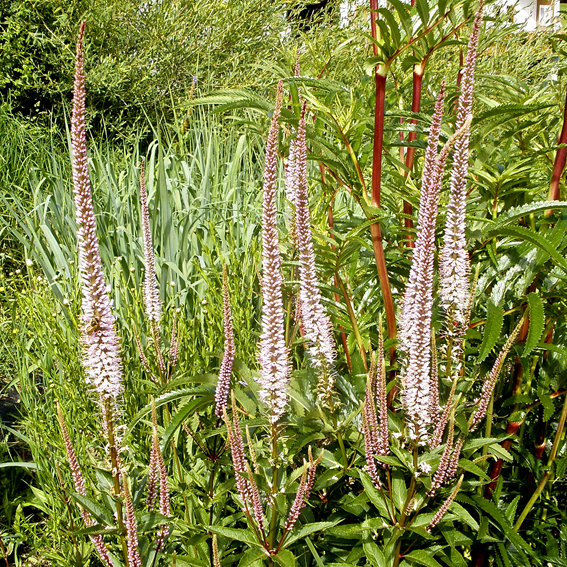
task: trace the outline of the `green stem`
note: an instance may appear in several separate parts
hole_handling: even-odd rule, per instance
[[[272,453],[272,460],[274,469],[272,487],[272,514],[270,524],[268,543],[269,545],[269,549],[273,551],[277,527],[277,510],[275,501],[278,491],[278,481],[279,471],[277,461],[277,442],[278,438],[277,433],[277,424],[273,422],[271,431]],[[270,567],[274,567],[273,559],[270,558],[269,563]]]
[[[126,531],[123,519],[122,503],[121,498],[120,473],[120,468],[113,421],[112,408],[109,400],[104,401],[104,416],[108,439],[112,468],[112,474],[115,499],[117,520],[120,536],[122,551],[126,567],[129,565],[127,544],[125,536]]]

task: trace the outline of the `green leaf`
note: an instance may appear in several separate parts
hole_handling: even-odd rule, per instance
[[[307,536],[313,533],[331,528],[337,525],[341,521],[340,519],[333,522],[319,522],[306,524],[302,526],[297,532],[292,532],[291,536],[286,541],[283,547],[287,547],[294,542]]]
[[[507,211],[496,219],[493,223],[487,225],[486,230],[490,231],[499,229],[519,219],[528,215],[552,209],[558,210],[567,208],[567,202],[559,201],[544,201],[542,202],[538,202],[526,204],[519,207],[512,208]]]
[[[115,524],[112,511],[82,495],[73,492],[72,496],[76,501],[102,524],[114,527]]]
[[[264,549],[252,548],[246,551],[242,556],[238,564],[238,567],[248,567],[257,561],[267,557],[267,555]]]
[[[542,393],[539,397],[543,407],[544,408],[543,421],[548,421],[551,417],[555,411],[555,407],[553,401],[551,397],[548,393]]]
[[[367,536],[363,542],[363,547],[366,558],[370,562],[373,567],[387,567],[386,560],[383,553],[380,549],[377,544],[372,541],[371,537]]]
[[[490,477],[483,470],[470,460],[464,459],[459,459],[458,465],[465,470],[472,473],[481,478],[485,480],[490,481]]]
[[[489,452],[498,458],[510,463],[513,462],[513,456],[505,449],[501,445],[497,444],[489,445]]]
[[[390,517],[383,497],[373,484],[372,481],[366,472],[361,470],[360,473],[360,479],[362,483],[366,493],[369,499],[379,511],[382,517],[389,519]]]
[[[543,303],[540,297],[537,293],[533,292],[527,296],[529,307],[529,326],[528,335],[525,344],[524,350],[522,354],[523,357],[529,355],[539,342],[543,333],[545,326],[545,316]]]
[[[391,470],[392,485],[393,497],[394,503],[397,509],[402,513],[407,497],[407,490],[403,473],[399,470]]]
[[[496,524],[502,531],[509,541],[514,544],[517,549],[526,553],[532,557],[536,557],[535,553],[524,539],[514,531],[513,527],[509,521],[494,503],[478,495],[472,495],[468,496],[461,493],[455,498],[460,501],[476,506],[492,517]]]
[[[504,311],[502,307],[498,305],[494,305],[491,300],[488,304],[487,313],[487,319],[484,328],[484,333],[482,342],[477,360],[477,364],[479,364],[487,358],[500,336],[503,324]]]
[[[470,513],[462,506],[458,502],[454,501],[449,505],[449,510],[453,512],[456,516],[469,526],[475,531],[479,531],[479,525]]]
[[[212,532],[234,540],[240,541],[248,544],[255,547],[262,548],[262,546],[257,540],[254,534],[251,530],[247,529],[242,529],[230,528],[219,526],[208,526],[207,529]]]
[[[286,549],[281,549],[277,555],[273,556],[273,558],[277,563],[283,567],[295,567],[296,562],[295,557],[290,551]]]
[[[488,236],[489,238],[497,236],[508,236],[530,242],[542,250],[549,254],[550,257],[554,259],[557,265],[567,272],[567,261],[551,242],[540,234],[528,228],[517,226],[512,227],[503,227],[488,231]]]
[[[440,563],[436,561],[433,557],[423,550],[416,550],[404,556],[406,560],[410,559],[414,562],[420,565],[423,565],[427,567],[441,567]]]

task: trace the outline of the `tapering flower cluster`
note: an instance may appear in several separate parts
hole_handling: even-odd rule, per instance
[[[227,404],[235,353],[234,336],[232,318],[232,314],[230,304],[227,271],[226,264],[223,267],[223,318],[225,342],[224,343],[224,353],[219,373],[215,394],[215,415],[220,418],[223,416],[223,412]]]
[[[266,151],[263,194],[262,233],[262,289],[263,301],[259,359],[261,370],[259,381],[261,387],[260,398],[268,408],[270,421],[275,424],[284,412],[287,405],[289,376],[290,368],[285,338],[283,311],[281,266],[282,262],[280,253],[277,220],[276,198],[277,194],[277,152],[278,122],[281,110],[283,85],[281,81],[278,86],[276,103],[269,132]]]
[[[455,323],[461,334],[465,319],[469,296],[469,278],[470,262],[466,246],[465,230],[466,224],[465,214],[466,214],[467,179],[469,163],[469,144],[470,134],[468,130],[455,142],[454,160],[450,184],[450,200],[448,204],[443,246],[440,258],[440,294],[444,308],[450,315],[449,332],[453,332]],[[462,128],[472,113],[472,98],[478,42],[482,20],[482,11],[483,7],[481,3],[469,41],[469,45],[464,67],[457,115],[456,130]]]
[[[438,161],[438,147],[444,99],[443,87],[438,96],[426,150],[418,220],[417,236],[408,284],[404,296],[400,328],[401,349],[406,357],[402,378],[403,390],[403,400],[407,413],[407,420],[412,429],[412,435],[419,439],[426,435],[431,421],[430,409],[431,332],[431,318],[432,314],[435,244],[435,230],[438,208],[438,202],[444,164]]]
[[[74,89],[71,124],[71,133],[73,160],[73,174],[74,196],[78,229],[79,269],[81,274],[82,296],[82,325],[83,363],[88,381],[94,386],[101,400],[115,400],[122,392],[122,374],[118,340],[103,273],[96,230],[88,167],[85,124],[85,85],[83,39],[85,22],[81,26],[77,44]]]
[[[493,393],[495,385],[508,353],[517,339],[525,319],[525,316],[520,320],[507,340],[504,346],[497,357],[490,372],[484,381],[481,396],[478,402],[478,407],[473,415],[469,430],[474,431],[478,425],[486,415],[487,408]]]
[[[296,230],[299,252],[300,281],[299,294],[300,311],[302,323],[311,363],[318,372],[318,397],[322,404],[327,407],[332,406],[332,397],[334,389],[334,363],[336,356],[331,324],[329,319],[324,310],[321,297],[316,270],[311,228],[307,184],[307,160],[305,109],[304,105],[299,125],[295,148],[295,169],[294,180],[296,184],[293,193],[295,197]]]
[[[287,532],[291,531],[297,520],[302,510],[309,498],[310,494],[315,482],[316,474],[316,469],[322,458],[324,452],[321,452],[318,458],[314,461],[312,454],[311,447],[310,446],[308,452],[309,462],[304,459],[303,471],[297,493],[291,508],[286,519],[285,530]]]
[[[440,462],[432,481],[432,485],[430,491],[428,492],[428,496],[432,497],[436,491],[443,483],[447,477],[448,468],[451,462],[451,458],[453,451],[454,427],[453,419],[451,419],[449,429],[447,440]]]
[[[155,260],[151,233],[145,175],[145,163],[142,161],[140,169],[140,196],[144,251],[144,280],[143,295],[145,306],[146,316],[150,322],[159,323],[161,316],[161,302],[155,269]]]
[[[156,500],[159,496],[159,512],[162,516],[169,517],[170,513],[170,497],[167,471],[159,443],[159,439],[157,427],[157,416],[155,404],[152,397],[152,443],[150,455],[150,460],[147,485],[147,495],[146,502],[149,510],[153,509]],[[169,525],[165,524],[161,526],[156,539],[155,549],[159,551],[163,548],[164,539],[169,530]]]
[[[126,537],[128,557],[128,567],[141,567],[142,563],[138,548],[137,522],[135,516],[133,503],[126,476],[122,472],[123,485],[122,489],[124,500],[126,514],[125,515],[125,519]]]
[[[232,402],[232,423],[228,415],[226,407],[222,410],[227,429],[227,434],[231,451],[232,460],[238,492],[247,512],[250,504],[259,530],[263,533],[264,527],[264,514],[259,492],[251,470],[245,455],[243,440],[238,417],[238,412],[233,395]]]
[[[84,479],[77,460],[76,455],[67,430],[59,403],[57,403],[57,412],[68,459],[72,475],[75,492],[82,496],[87,496]],[[114,567],[110,558],[108,550],[102,539],[102,535],[92,535],[91,537],[99,556],[103,564],[108,567]],[[80,512],[87,529],[95,524],[88,511],[81,507]]]
[[[383,354],[383,342],[380,324],[380,333],[378,353],[379,359],[377,362],[376,354],[372,352],[371,365],[368,376],[364,403],[362,409],[362,421],[365,444],[366,467],[369,475],[376,486],[381,488],[382,484],[380,479],[375,457],[381,455],[387,455],[389,450],[388,408],[387,403],[385,362]]]
[[[434,516],[429,525],[425,528],[428,533],[431,533],[431,531],[441,520],[447,511],[449,507],[455,498],[461,486],[463,480],[463,476],[461,476],[450,496],[449,496],[445,502]]]

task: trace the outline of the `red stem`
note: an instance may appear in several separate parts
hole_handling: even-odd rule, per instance
[[[371,190],[371,204],[375,207],[380,208],[382,163],[384,127],[386,78],[388,67],[384,65],[376,66],[375,73],[376,93],[375,112],[373,158]],[[370,227],[376,264],[385,307],[389,338],[394,339],[397,333],[396,328],[395,312],[388,274],[385,259],[380,224],[375,222]],[[378,0],[370,0],[371,14],[371,30],[373,39],[377,40],[377,28],[376,23],[378,15]],[[392,363],[395,355],[395,349],[393,345],[389,352]],[[373,43],[374,54],[378,54],[377,46]]]
[[[561,178],[567,159],[567,145],[558,149],[555,159],[548,197],[548,200],[560,200],[560,187],[559,187]],[[567,144],[567,93],[566,95],[563,122],[561,133],[558,140],[558,145],[563,144]]]

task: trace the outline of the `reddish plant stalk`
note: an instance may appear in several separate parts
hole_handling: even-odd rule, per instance
[[[548,200],[560,200],[560,180],[567,161],[567,145],[558,149],[557,152],[554,163],[548,198]],[[558,141],[558,145],[563,144],[567,144],[567,92],[566,95],[562,129]],[[550,215],[552,211],[546,211],[546,216]]]
[[[373,158],[371,190],[372,188],[371,203],[374,207],[380,208],[382,162],[384,129],[386,81],[388,69],[388,65],[380,65],[375,68],[375,79],[376,89]],[[393,339],[397,336],[395,312],[389,279],[386,265],[380,224],[376,222],[370,226],[375,259],[384,302],[389,338]],[[376,23],[378,15],[378,0],[370,0],[371,16],[371,31],[373,39],[377,40],[378,35]],[[393,346],[390,350],[391,363],[395,356],[395,350]],[[373,44],[374,54],[378,55],[377,45]]]

